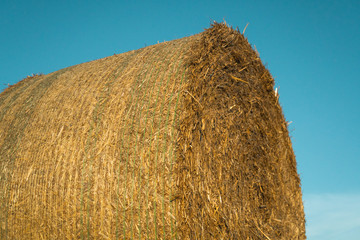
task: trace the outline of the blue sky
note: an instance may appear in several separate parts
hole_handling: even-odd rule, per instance
[[[287,121],[292,121],[289,127],[301,177],[307,221],[307,231],[308,239],[354,239],[360,235],[360,173],[360,131],[357,125],[360,121],[360,1],[240,1],[188,1],[131,1],[87,0],[39,1],[0,0],[0,92],[9,84],[13,84],[33,73],[49,73],[69,66],[136,49],[162,41],[167,41],[198,33],[209,26],[211,20],[221,21],[225,19],[232,26],[242,29],[249,23],[245,33],[251,44],[255,45],[262,59],[274,77],[280,94],[280,99]]]

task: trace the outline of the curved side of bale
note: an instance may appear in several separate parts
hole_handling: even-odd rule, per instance
[[[174,184],[172,166],[176,159],[177,119],[179,115],[180,95],[185,78],[184,56],[198,35],[191,37],[159,44],[142,49],[71,67],[45,76],[29,79],[6,91],[0,95],[0,197],[0,239],[141,239],[170,238],[176,236],[175,202],[171,201]]]
[[[214,24],[192,48],[192,53],[188,60],[188,79],[183,96],[184,104],[179,121],[178,160],[176,164],[177,188],[177,211],[180,239],[305,239],[305,224],[300,181],[297,171],[295,159],[285,120],[273,89],[274,81],[270,74],[243,35],[223,24]]]

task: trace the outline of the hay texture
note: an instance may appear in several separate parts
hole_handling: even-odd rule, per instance
[[[74,66],[46,75],[30,77],[5,90],[0,97],[0,239],[272,239],[305,239],[305,222],[300,183],[286,122],[274,91],[274,80],[246,39],[242,34],[222,23],[214,23],[208,30],[196,35]]]

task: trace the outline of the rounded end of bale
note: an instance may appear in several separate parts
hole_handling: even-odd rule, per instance
[[[207,29],[198,42],[193,45],[191,53],[187,59],[189,78],[183,96],[184,100],[183,113],[180,117],[178,149],[179,157],[177,164],[177,187],[181,197],[177,206],[180,227],[184,238],[194,239],[202,237],[220,239],[245,239],[249,238],[260,239],[305,239],[305,224],[299,176],[296,169],[296,162],[283,115],[273,89],[274,81],[269,72],[263,65],[258,55],[240,32],[229,27],[224,23],[214,23],[211,28]]]

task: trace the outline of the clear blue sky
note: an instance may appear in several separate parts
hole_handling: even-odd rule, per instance
[[[360,142],[360,131],[357,125],[360,121],[360,1],[324,1],[288,1],[209,1],[128,1],[88,0],[38,1],[0,0],[0,92],[5,88],[7,83],[13,84],[30,74],[42,72],[46,74],[65,67],[154,44],[158,41],[167,41],[198,33],[209,26],[211,20],[221,21],[225,19],[232,26],[242,29],[249,23],[245,34],[251,43],[255,45],[262,59],[274,77],[280,94],[280,100],[287,120],[292,122],[290,126],[292,140],[298,163],[298,170],[301,176],[307,220],[308,239],[359,239],[360,231]]]

